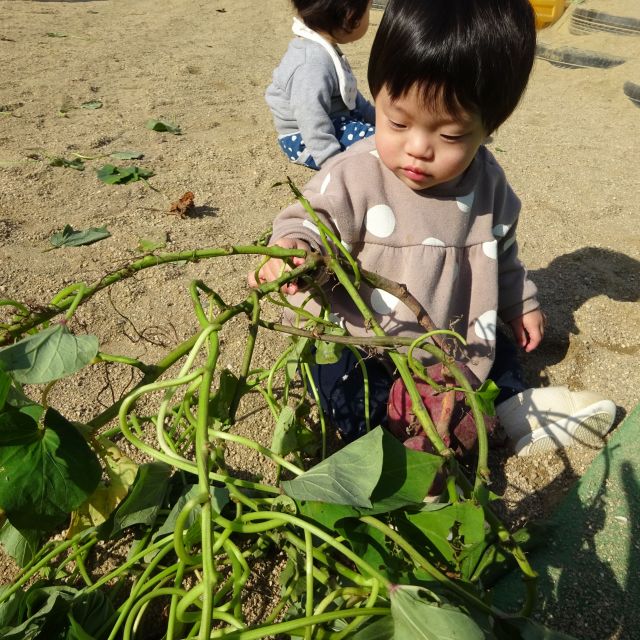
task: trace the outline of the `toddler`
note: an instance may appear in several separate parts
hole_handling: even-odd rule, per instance
[[[510,327],[515,343],[527,353],[538,347],[544,332],[544,319],[535,288],[518,256],[516,232],[521,205],[497,161],[482,143],[513,112],[526,87],[534,59],[536,40],[533,9],[527,0],[390,0],[374,40],[368,70],[369,86],[375,101],[376,122],[375,137],[359,142],[327,164],[305,187],[304,194],[320,217],[363,268],[402,284],[422,304],[437,327],[456,329],[467,341],[463,361],[481,382],[490,377],[501,389],[495,405],[501,425],[520,455],[569,445],[578,441],[598,447],[615,419],[615,404],[591,392],[570,392],[566,387],[526,388],[513,341],[497,328],[498,318]],[[348,441],[364,433],[363,378],[354,355],[346,348],[338,364],[314,366],[313,374],[324,409]],[[397,298],[380,289],[362,286],[360,293],[387,334],[414,337],[423,333],[412,312]],[[274,222],[271,245],[323,252],[317,228],[298,202],[282,211]],[[382,358],[366,358],[370,384],[372,425],[386,424],[386,404],[393,378]],[[346,292],[333,281],[323,287],[339,322],[351,335],[368,335],[368,328]],[[259,282],[270,281],[282,274],[283,262],[273,258],[258,271]],[[305,297],[294,281],[283,288],[298,306]],[[312,300],[304,308],[312,313],[320,307]],[[249,283],[257,286],[254,274],[249,274]]]
[[[266,92],[266,101],[272,112],[280,146],[287,157],[293,162],[317,169],[327,160],[355,142],[371,135],[374,131],[375,109],[357,90],[356,80],[346,58],[338,46],[353,42],[364,36],[369,26],[369,15],[372,0],[292,0],[297,13],[293,20],[293,33],[297,36],[290,43],[287,51],[273,74],[273,79]]]

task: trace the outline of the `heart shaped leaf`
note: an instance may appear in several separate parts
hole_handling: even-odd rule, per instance
[[[76,336],[63,324],[48,328],[34,335],[29,336],[10,346],[0,349],[0,366],[17,382],[28,384],[38,384],[47,383],[71,375],[91,362],[98,352],[98,338],[90,335]]]

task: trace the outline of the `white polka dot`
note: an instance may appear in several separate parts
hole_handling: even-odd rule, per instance
[[[514,235],[509,238],[502,244],[500,248],[500,252],[503,253],[506,251],[515,243],[516,239],[515,235]]]
[[[456,198],[457,203],[458,207],[462,212],[466,213],[470,212],[474,201],[475,193],[471,191],[471,193]]]
[[[302,224],[303,227],[305,227],[310,230],[314,233],[320,236],[320,232],[318,228],[312,221],[308,220],[304,220]]]
[[[482,314],[476,321],[474,326],[474,330],[477,336],[482,339],[488,341],[495,341],[496,335],[496,330],[497,314],[496,310],[490,310]]]
[[[297,136],[296,135],[292,135],[291,139],[292,141],[296,141],[297,140]]]
[[[349,140],[353,140],[353,133],[352,135],[351,133],[347,135],[347,139]]]
[[[509,225],[503,224],[499,224],[495,226],[494,226],[492,230],[494,237],[504,237],[507,233],[509,229]]]
[[[364,131],[360,131],[358,135],[360,136],[358,137],[364,137],[365,133]]]
[[[497,241],[495,240],[482,243],[482,248],[485,255],[492,259],[497,259]]]
[[[441,240],[434,237],[429,237],[425,239],[424,239],[421,244],[429,246],[433,246],[444,247],[445,243]]]
[[[373,310],[382,315],[392,312],[396,307],[400,301],[397,297],[381,289],[374,289],[371,294],[370,302]]]
[[[379,158],[379,154],[377,150],[375,149],[371,151],[370,150],[370,154],[377,158]]]
[[[320,194],[324,194],[329,185],[329,184],[331,180],[331,175],[329,172],[325,177],[321,185],[320,190]]]
[[[395,229],[396,223],[395,215],[392,210],[388,205],[381,204],[371,207],[367,212],[365,218],[365,226],[368,232],[377,237],[381,238],[385,238],[391,235]]]

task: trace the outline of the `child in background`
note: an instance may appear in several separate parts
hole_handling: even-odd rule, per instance
[[[267,89],[265,98],[271,110],[282,150],[291,161],[317,170],[327,159],[339,153],[356,141],[372,135],[376,115],[373,106],[358,92],[355,77],[339,45],[354,42],[364,36],[369,26],[369,15],[372,0],[292,0],[298,15],[293,20],[293,32],[297,37],[290,42],[288,49],[274,73],[272,82]]]
[[[615,419],[615,403],[590,392],[571,392],[566,387],[526,388],[513,342],[497,328],[498,317],[510,327],[516,343],[527,353],[538,347],[544,332],[544,317],[536,298],[537,290],[519,259],[516,231],[521,205],[495,158],[482,143],[515,109],[526,87],[534,59],[536,40],[533,9],[527,0],[390,0],[372,46],[368,75],[376,112],[376,136],[357,144],[328,163],[303,191],[324,224],[332,230],[362,267],[403,285],[422,304],[437,327],[456,329],[467,341],[463,360],[480,382],[490,377],[502,390],[495,404],[502,427],[520,455],[581,442],[598,447]],[[363,378],[354,355],[346,348],[339,363],[314,367],[313,375],[325,410],[348,442],[365,430]],[[360,293],[387,334],[413,337],[424,333],[411,312],[399,299],[382,290],[362,286]],[[274,222],[271,245],[323,252],[318,230],[298,202],[282,211]],[[366,358],[371,392],[371,425],[386,424],[386,404],[393,378],[382,358]],[[334,314],[351,335],[371,334],[345,291],[331,281],[324,289]],[[282,274],[283,261],[272,259],[259,270],[259,282],[270,281]],[[297,306],[306,297],[295,282],[283,288]],[[320,307],[309,304],[304,308],[313,313]],[[249,283],[256,286],[254,274],[249,274]]]

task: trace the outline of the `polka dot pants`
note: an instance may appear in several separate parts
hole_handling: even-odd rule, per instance
[[[362,120],[358,112],[354,111],[348,116],[341,116],[332,120],[334,127],[336,137],[340,145],[342,151],[357,141],[373,135],[375,131],[374,126]],[[304,165],[315,170],[319,169],[313,158],[306,153],[306,146],[299,132],[279,138],[279,143],[282,150],[291,161]]]

